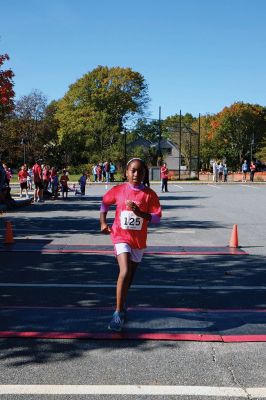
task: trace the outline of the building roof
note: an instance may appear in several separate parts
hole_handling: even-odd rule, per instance
[[[152,142],[141,137],[139,137],[139,138],[129,143],[128,143],[127,147],[141,147],[150,148],[152,144]]]
[[[163,149],[170,149],[174,147],[174,148],[178,148],[177,147],[172,141],[166,139],[162,139],[160,142],[160,148]],[[157,143],[153,143],[152,142],[151,147],[158,148],[158,142]]]

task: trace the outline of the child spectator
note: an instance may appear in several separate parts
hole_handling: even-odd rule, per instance
[[[32,183],[33,173],[31,168],[29,168],[27,172],[28,172],[27,181],[27,186],[28,190],[32,190]]]
[[[59,185],[59,181],[56,169],[53,167],[51,171],[51,179],[52,197],[53,199],[57,199],[58,197]]]
[[[50,183],[51,175],[50,167],[47,165],[45,165],[43,169],[43,179],[44,187],[44,191],[47,191]]]
[[[85,195],[85,191],[87,176],[86,172],[84,171],[82,176],[80,178],[78,182],[79,182],[81,195]]]
[[[68,197],[68,184],[69,178],[67,174],[66,170],[63,170],[63,173],[60,178],[60,182],[62,191],[62,195],[63,199]]]
[[[165,189],[165,192],[168,192],[168,185],[167,187],[168,181],[168,176],[169,172],[166,163],[164,163],[160,170],[161,176],[161,191],[163,192]]]
[[[26,198],[29,198],[28,194],[27,179],[28,175],[29,175],[27,171],[27,167],[26,166],[22,166],[18,174],[18,179],[20,186],[20,196],[22,199],[23,195],[23,190],[27,191],[26,192]]]

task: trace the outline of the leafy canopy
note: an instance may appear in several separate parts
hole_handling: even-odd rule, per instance
[[[60,126],[58,133],[61,143],[68,143],[69,148],[75,144],[82,147],[85,157],[97,148],[101,157],[106,157],[121,144],[120,132],[123,128],[123,124],[132,114],[143,113],[149,100],[147,92],[147,85],[142,75],[129,68],[98,66],[97,68],[86,74],[70,86],[69,90],[63,98],[58,102],[56,116],[59,122]]]

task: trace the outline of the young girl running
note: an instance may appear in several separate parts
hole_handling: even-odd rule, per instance
[[[157,195],[153,190],[149,188],[148,175],[148,169],[144,161],[138,158],[133,158],[127,163],[126,174],[128,182],[114,187],[104,195],[100,212],[100,220],[101,232],[111,234],[111,238],[114,246],[119,268],[119,272],[116,290],[116,309],[109,325],[108,329],[115,331],[121,331],[125,318],[125,303],[128,290],[133,280],[136,269],[142,258],[146,245],[148,223],[159,223],[161,216],[161,206]],[[116,212],[114,222],[111,229],[107,224],[106,219],[109,206],[113,204],[116,205]]]

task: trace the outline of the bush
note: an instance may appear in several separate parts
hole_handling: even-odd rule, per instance
[[[70,175],[81,175],[85,170],[90,176],[92,172],[92,165],[90,164],[81,164],[77,166],[68,166],[67,169]]]

